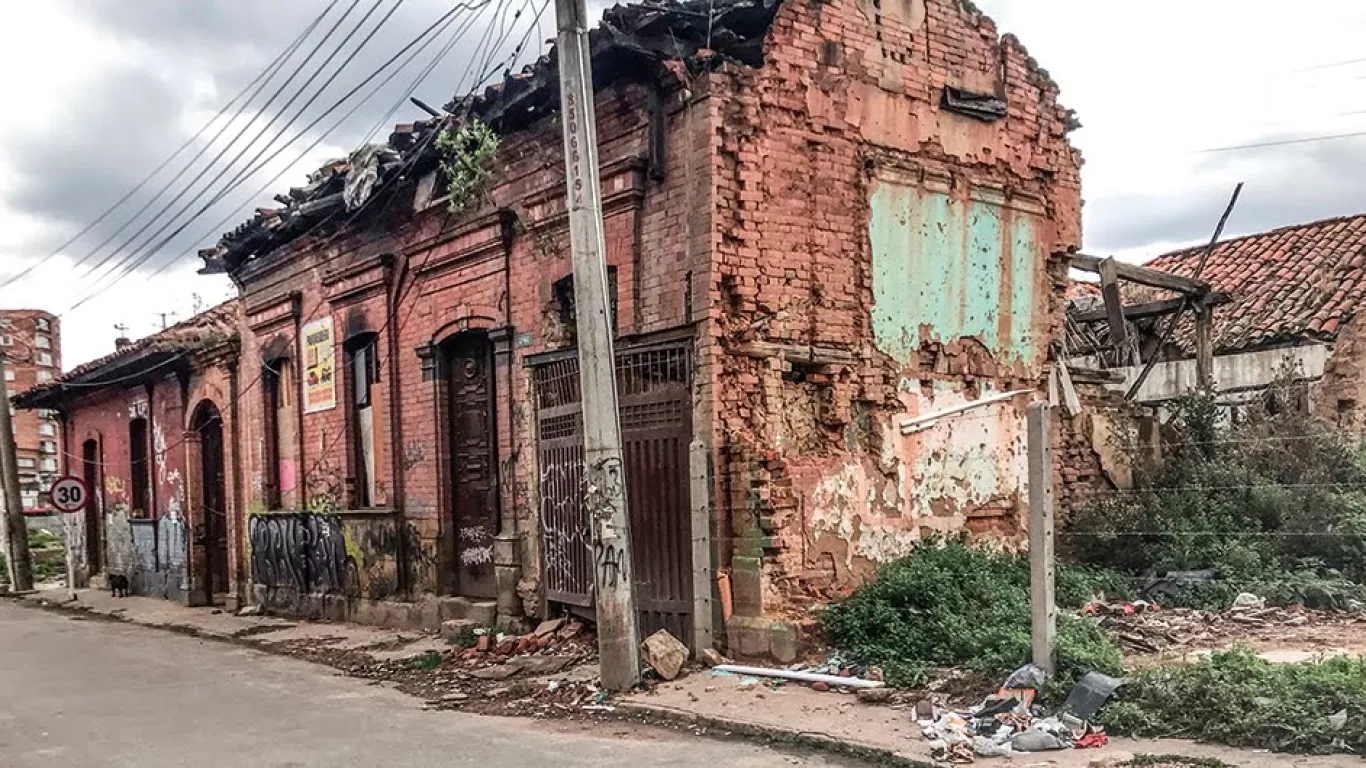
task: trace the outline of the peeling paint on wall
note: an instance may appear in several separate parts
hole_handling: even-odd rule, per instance
[[[1040,215],[1007,202],[1002,194],[985,188],[967,192],[875,179],[872,185],[869,231],[873,265],[873,329],[876,346],[905,364],[924,342],[949,342],[961,338],[976,338],[1002,361],[1036,362],[1041,352],[1035,340],[1037,282],[1048,257],[1038,237]]]

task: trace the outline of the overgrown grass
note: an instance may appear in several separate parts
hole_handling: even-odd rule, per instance
[[[1358,444],[1293,407],[1299,395],[1295,385],[1282,382],[1267,392],[1265,408],[1230,427],[1210,396],[1191,395],[1176,405],[1171,423],[1165,425],[1163,458],[1154,462],[1130,445],[1137,489],[1109,496],[1071,516],[1061,531],[1060,552],[1068,560],[1116,569],[1135,577],[1172,571],[1215,570],[1217,581],[1190,586],[1174,596],[1176,603],[1203,608],[1226,608],[1239,592],[1255,592],[1275,604],[1303,603],[1316,608],[1345,608],[1353,601],[1366,602],[1366,468]]]
[[[1230,745],[1299,753],[1366,752],[1366,658],[1339,657],[1303,664],[1272,664],[1262,660],[1246,649],[1215,654],[1199,663],[1138,671],[1098,716],[1112,733],[1148,737],[1180,737],[1214,741]],[[1339,728],[1330,721],[1330,716],[1346,711],[1346,718]]]
[[[859,661],[882,666],[889,682],[897,686],[921,683],[930,667],[961,666],[989,675],[1005,674],[1030,660],[1029,566],[1026,557],[956,539],[927,542],[909,555],[880,569],[875,580],[861,587],[851,597],[826,609],[821,618],[831,644]],[[1058,630],[1058,684],[1063,685],[1090,670],[1119,675],[1122,661],[1116,645],[1091,621],[1069,614],[1061,615]],[[1077,607],[1111,578],[1097,569],[1063,568],[1059,570],[1058,591],[1060,605]]]

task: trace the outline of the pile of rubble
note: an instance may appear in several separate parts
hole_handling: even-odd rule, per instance
[[[1361,614],[1337,613],[1309,610],[1300,605],[1283,608],[1266,606],[1264,601],[1252,595],[1242,595],[1229,610],[1220,612],[1180,608],[1161,609],[1157,604],[1140,601],[1132,603],[1108,603],[1095,600],[1082,609],[1081,614],[1098,618],[1101,627],[1112,633],[1126,651],[1138,654],[1156,654],[1175,649],[1199,649],[1225,647],[1280,628],[1366,622]]]
[[[1052,716],[1033,703],[1046,681],[1045,672],[1029,664],[1013,673],[997,693],[986,698],[979,706],[966,710],[941,709],[929,700],[923,700],[915,706],[915,716],[936,760],[951,763],[972,763],[978,757],[1008,757],[1020,753],[1101,747],[1109,743],[1108,735],[1089,722],[1123,681],[1094,672],[1085,675],[1072,690],[1061,708]]]

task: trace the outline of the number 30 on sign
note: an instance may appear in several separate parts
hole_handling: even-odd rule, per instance
[[[59,511],[65,513],[73,513],[82,510],[86,505],[88,498],[88,490],[84,482],[79,478],[68,476],[58,480],[51,486],[50,495],[52,505]]]

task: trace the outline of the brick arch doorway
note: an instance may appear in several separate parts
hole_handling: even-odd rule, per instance
[[[82,445],[82,478],[88,489],[87,503],[84,511],[85,519],[85,538],[87,574],[95,574],[103,571],[103,540],[104,536],[103,503],[104,496],[101,448],[99,439],[93,438],[84,441]]]
[[[209,401],[204,401],[197,407],[190,428],[199,440],[199,460],[196,469],[199,476],[197,506],[200,514],[197,541],[202,547],[204,555],[199,576],[208,602],[214,604],[230,591],[228,580],[228,512],[227,508],[223,419],[216,405]]]
[[[454,586],[457,593],[466,597],[493,598],[497,593],[493,558],[495,538],[498,534],[498,485],[495,382],[493,345],[488,332],[476,330],[457,333],[440,344],[445,390],[445,427],[449,448],[449,524],[453,533]]]

